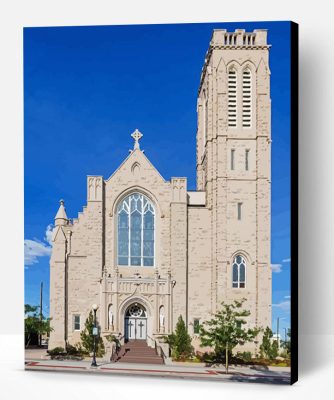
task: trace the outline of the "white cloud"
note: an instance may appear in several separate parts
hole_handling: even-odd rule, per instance
[[[284,295],[284,299],[290,299],[292,297],[289,295],[285,296]]]
[[[52,246],[52,235],[53,225],[51,224],[49,224],[46,229],[45,236],[44,240],[51,246]]]
[[[281,303],[274,304],[271,306],[279,308],[284,312],[290,312],[291,304],[290,299],[287,299],[280,302]],[[289,296],[285,296],[285,298],[287,297]]]
[[[285,263],[290,263],[291,262],[291,258],[285,258],[287,259],[283,259],[282,262]]]
[[[48,225],[46,229],[45,235],[44,242],[36,239],[34,240],[26,239],[24,242],[24,253],[25,269],[28,268],[25,266],[32,265],[38,263],[38,258],[41,257],[51,256],[52,244],[51,238],[52,236],[52,225]]]
[[[271,264],[271,266],[272,272],[276,273],[280,273],[282,270],[282,264]]]

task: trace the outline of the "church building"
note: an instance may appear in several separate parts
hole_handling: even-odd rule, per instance
[[[174,331],[179,315],[183,317],[195,349],[199,349],[199,325],[212,318],[223,302],[229,303],[236,299],[246,299],[244,305],[251,313],[247,320],[248,327],[271,327],[271,276],[270,259],[271,229],[271,115],[269,49],[266,30],[228,32],[217,28],[213,32],[200,77],[197,105],[198,120],[196,138],[196,191],[188,190],[186,177],[173,177],[166,181],[140,147],[141,132],[136,129],[132,135],[134,142],[133,149],[120,166],[108,178],[92,175],[87,177],[87,204],[75,219],[68,219],[62,199],[55,218],[52,255],[50,262],[50,312],[52,331],[50,335],[49,348],[80,342],[80,333],[94,303],[97,307],[97,318],[102,338],[113,332],[124,343],[133,340],[146,341],[151,348],[164,347],[162,337]],[[244,350],[256,351],[258,344],[249,344]]]

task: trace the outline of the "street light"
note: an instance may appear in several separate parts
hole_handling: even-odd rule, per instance
[[[93,353],[93,357],[91,365],[93,367],[97,367],[96,358],[96,339],[98,332],[98,330],[96,324],[96,312],[98,308],[98,306],[97,304],[93,304],[92,308],[94,312],[94,325],[93,330],[94,342]]]

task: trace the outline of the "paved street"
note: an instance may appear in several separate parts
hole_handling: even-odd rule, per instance
[[[290,369],[282,367],[243,366],[231,366],[229,370],[229,374],[225,374],[225,368],[211,368],[199,366],[151,365],[145,364],[145,365],[125,363],[110,363],[97,359],[98,368],[91,367],[91,360],[74,361],[66,360],[63,361],[47,359],[45,350],[27,350],[25,367],[27,370],[52,371],[62,371],[126,375],[131,374],[135,375],[165,377],[212,380],[221,381],[229,381],[286,384],[290,384]]]

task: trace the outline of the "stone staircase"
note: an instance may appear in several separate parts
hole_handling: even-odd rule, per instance
[[[163,358],[157,354],[155,349],[148,346],[145,340],[130,340],[122,346],[117,358],[114,362],[121,363],[128,363],[151,364],[164,364]]]

